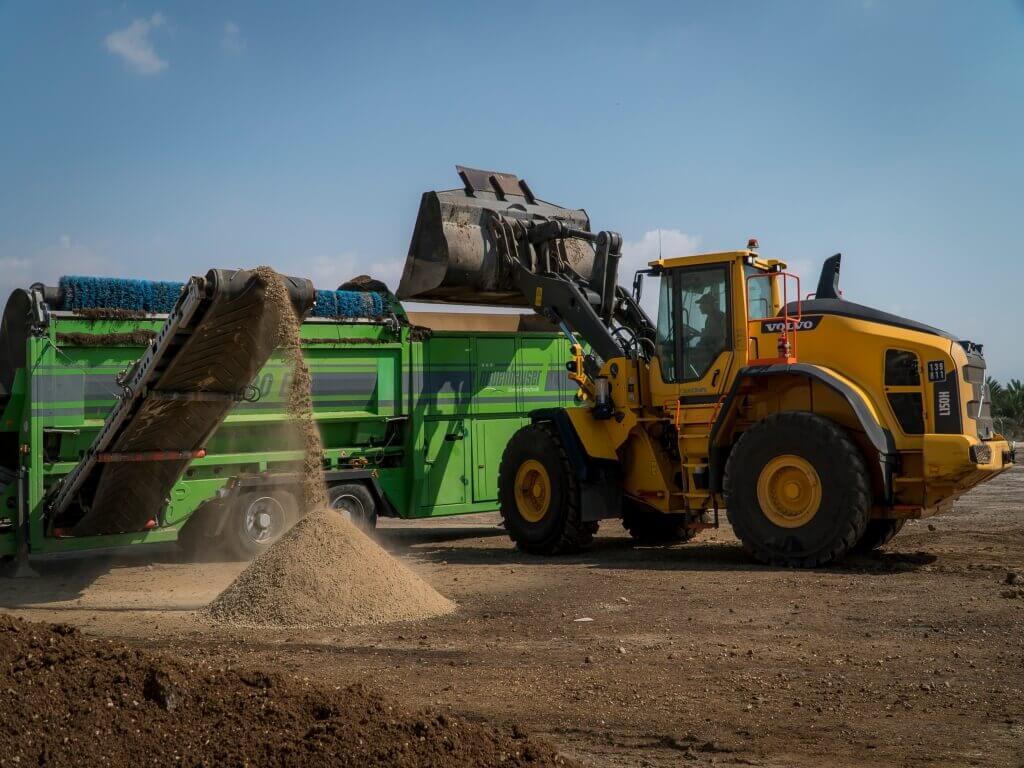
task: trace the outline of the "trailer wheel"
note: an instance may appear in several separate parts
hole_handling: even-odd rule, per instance
[[[499,499],[502,517],[508,534],[521,550],[532,553],[549,555],[575,552],[590,544],[597,529],[597,522],[583,522],[581,518],[580,491],[578,480],[557,432],[549,425],[541,423],[524,427],[515,433],[505,448],[499,470]]]
[[[728,519],[744,547],[757,559],[770,564],[797,567],[814,567],[838,560],[848,553],[863,535],[868,522],[871,500],[869,475],[861,453],[842,428],[830,420],[810,412],[782,412],[766,417],[744,433],[731,452],[726,467],[724,482]]]
[[[906,519],[873,519],[868,522],[864,533],[853,549],[854,553],[865,554],[885,546],[905,525]]]
[[[249,492],[239,495],[232,506],[229,519],[223,531],[226,546],[230,553],[240,559],[250,559],[264,552],[275,542],[297,521],[298,503],[295,496],[287,490],[278,488]]]
[[[362,483],[349,483],[332,486],[328,490],[329,507],[336,510],[360,528],[367,532],[373,531],[377,523],[376,503],[372,495]]]
[[[633,502],[628,498],[623,498],[622,525],[637,543],[647,545],[661,545],[687,542],[696,536],[697,531],[687,527],[687,515],[664,513]]]

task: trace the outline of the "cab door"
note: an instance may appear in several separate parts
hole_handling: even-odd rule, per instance
[[[678,385],[678,392],[684,404],[689,400],[696,404],[701,401],[714,402],[724,390],[734,358],[734,334],[731,262],[721,262],[672,269],[662,276],[662,289],[658,322],[658,344],[663,382]]]

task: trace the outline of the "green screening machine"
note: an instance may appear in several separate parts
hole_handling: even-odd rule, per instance
[[[15,291],[8,300],[0,329],[0,556],[9,556],[175,540],[190,548],[216,544],[243,558],[259,553],[299,517],[301,446],[285,411],[290,372],[274,349],[275,310],[263,298],[264,286],[254,271],[213,270],[184,284],[81,277],[62,278],[56,287],[37,285]],[[302,350],[311,372],[314,416],[325,443],[325,472],[331,505],[368,527],[380,516],[416,518],[496,509],[498,464],[506,442],[534,409],[572,405],[577,391],[564,372],[569,344],[556,328],[536,315],[408,312],[383,285],[362,279],[335,291],[316,291],[307,279],[285,278],[292,307],[302,318]]]

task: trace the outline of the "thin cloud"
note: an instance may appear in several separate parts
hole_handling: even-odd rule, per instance
[[[225,22],[221,43],[223,51],[227,54],[237,56],[244,52],[246,48],[246,42],[241,33],[239,26],[235,23],[231,21]]]
[[[121,58],[129,68],[141,75],[155,75],[168,67],[168,62],[160,57],[154,49],[150,36],[151,31],[164,25],[165,19],[162,14],[156,13],[148,19],[135,19],[128,27],[111,32],[105,39],[105,47],[111,53]]]
[[[116,275],[123,271],[111,258],[89,245],[76,241],[68,235],[62,234],[54,241],[34,249],[26,256],[20,254],[0,253],[0,302],[5,302],[12,291],[18,288],[27,288],[38,281],[48,285],[56,285],[60,276],[69,274],[90,275]]]

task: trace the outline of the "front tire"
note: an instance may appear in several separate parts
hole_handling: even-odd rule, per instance
[[[871,503],[870,478],[861,453],[844,430],[830,420],[811,412],[785,412],[766,417],[744,433],[732,451],[726,466],[724,485],[728,519],[745,549],[761,562],[792,567],[814,567],[840,560],[861,539],[867,527]]]
[[[590,544],[598,526],[597,522],[584,522],[581,518],[580,491],[578,479],[559,436],[550,424],[540,423],[524,427],[515,433],[505,448],[499,470],[499,499],[502,517],[509,536],[521,550],[536,554],[550,555],[576,552]]]

